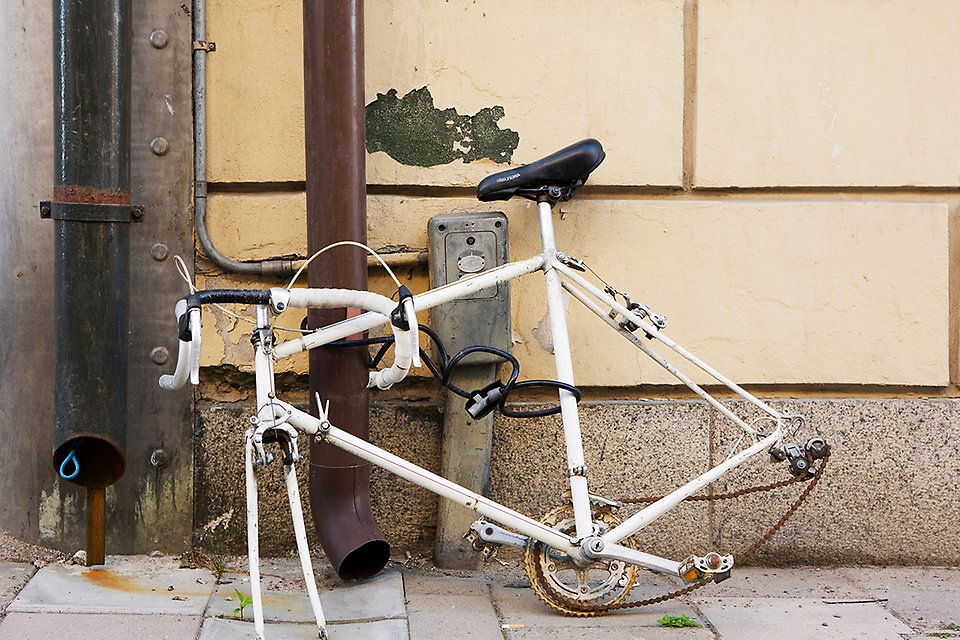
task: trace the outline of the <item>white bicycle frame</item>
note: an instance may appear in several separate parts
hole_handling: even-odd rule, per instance
[[[246,476],[251,587],[257,636],[263,638],[262,601],[259,586],[258,515],[255,455],[264,455],[258,438],[270,429],[284,430],[295,444],[298,432],[320,439],[465,507],[513,531],[546,544],[580,564],[610,558],[678,576],[682,563],[632,549],[618,544],[751,457],[781,443],[795,416],[784,416],[715,370],[665,335],[648,318],[629,309],[579,275],[560,259],[555,242],[551,203],[539,201],[538,210],[543,252],[533,258],[508,264],[417,295],[407,304],[408,316],[540,270],[544,272],[558,382],[575,385],[563,295],[564,291],[589,309],[741,429],[756,442],[605,532],[596,531],[592,521],[591,504],[576,397],[566,389],[558,390],[567,456],[567,469],[575,526],[574,535],[555,529],[388,452],[331,424],[321,402],[317,418],[276,397],[273,364],[279,359],[390,323],[389,315],[396,302],[369,292],[327,289],[271,289],[271,306],[258,305],[255,367],[258,410],[246,440]],[[761,411],[777,428],[766,434],[747,423],[649,346],[655,339]],[[291,308],[341,308],[347,305],[368,310],[364,313],[278,345],[272,345],[270,315]],[[313,578],[298,488],[292,466],[297,460],[288,456],[284,471],[297,542],[310,598],[321,633],[325,625]],[[186,382],[188,361],[195,379],[199,345],[199,313],[191,313],[194,342],[181,344],[177,373],[160,381],[163,387],[174,388]],[[397,360],[406,359],[405,363],[395,364],[384,387],[403,377],[417,351],[415,318],[410,332],[397,334]],[[626,328],[633,324],[646,341]]]

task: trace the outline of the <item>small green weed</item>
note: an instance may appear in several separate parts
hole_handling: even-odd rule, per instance
[[[948,623],[941,626],[941,629],[947,631],[960,631],[960,625],[959,625],[952,623]]]
[[[213,570],[217,585],[222,584],[223,577],[226,569],[226,558],[222,555],[215,555],[212,560]]]
[[[676,616],[666,615],[656,621],[660,627],[668,627],[679,628],[690,627],[701,628],[701,624],[685,615]]]
[[[239,590],[235,589],[235,593],[237,597],[239,606],[233,610],[235,615],[238,614],[241,620],[243,620],[243,611],[245,607],[252,605],[252,599],[250,596],[246,596],[242,593]]]
[[[947,632],[930,632],[925,635],[929,637],[940,638],[958,638],[955,634]]]

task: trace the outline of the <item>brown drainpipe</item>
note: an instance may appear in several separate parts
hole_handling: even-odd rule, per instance
[[[307,222],[308,254],[336,241],[351,240],[366,243],[366,201],[364,99],[363,0],[304,0],[304,60]],[[370,464],[329,444],[311,443],[309,489],[313,518],[324,551],[342,579],[351,580],[374,576],[385,566],[391,552],[371,512],[369,493]],[[369,432],[366,347],[330,350],[318,349],[310,351],[309,376],[311,409],[315,411],[316,393],[330,403],[331,423],[365,439]],[[367,261],[363,251],[341,247],[319,257],[308,268],[309,286],[367,289]],[[309,327],[319,327],[345,318],[348,310],[311,310],[308,315]]]

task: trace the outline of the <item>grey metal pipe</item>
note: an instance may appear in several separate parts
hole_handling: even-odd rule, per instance
[[[41,215],[54,220],[55,386],[55,412],[53,465],[62,478],[87,488],[87,565],[103,564],[105,555],[105,488],[120,479],[124,473],[127,420],[127,378],[130,253],[130,223],[142,218],[142,210],[131,205],[130,186],[131,76],[131,0],[74,1],[54,0],[54,166],[54,200],[41,205]]]
[[[307,220],[308,254],[341,239],[366,242],[366,193],[364,129],[363,0],[303,0]],[[385,565],[391,552],[371,512],[369,494],[370,464],[331,445],[311,443],[310,498],[315,526],[326,554],[342,579],[358,579],[376,575]],[[331,422],[365,439],[369,431],[366,347],[332,350],[317,349],[310,351],[310,377],[311,403],[315,403],[316,393],[330,401]],[[310,287],[341,287],[359,289],[367,288],[367,262],[362,252],[322,254],[307,270]],[[345,318],[347,310],[311,310],[307,317],[310,327],[319,327]]]
[[[193,99],[194,103],[195,134],[194,145],[195,170],[194,181],[195,224],[198,239],[205,254],[222,271],[247,275],[267,277],[291,276],[295,270],[294,261],[281,259],[246,263],[234,260],[226,256],[216,248],[209,233],[206,220],[207,212],[206,97],[206,72],[207,56],[212,46],[207,42],[205,0],[194,0],[193,9],[194,49],[193,53],[194,81]]]
[[[106,487],[123,476],[127,410],[127,367],[130,222],[135,211],[130,202],[130,63],[131,55],[130,0],[105,0],[98,2],[54,1],[54,163],[54,199],[41,213],[55,220],[55,426],[53,464],[57,471],[71,453],[80,467],[72,481],[84,487]]]

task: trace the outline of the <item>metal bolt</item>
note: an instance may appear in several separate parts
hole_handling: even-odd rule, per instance
[[[168,257],[169,253],[169,249],[166,244],[160,243],[156,243],[152,245],[150,252],[153,259],[159,262],[164,261]]]
[[[169,143],[167,139],[163,137],[155,137],[150,143],[150,149],[155,156],[164,156],[169,150]]]
[[[153,348],[150,352],[150,357],[151,361],[158,365],[163,365],[168,361],[169,357],[169,351],[165,347],[160,346]]]
[[[162,49],[166,47],[168,43],[168,35],[163,29],[158,29],[151,32],[149,36],[149,40],[152,46],[157,49]]]
[[[150,455],[150,464],[158,469],[165,467],[169,463],[170,457],[169,453],[164,448],[156,448]]]

